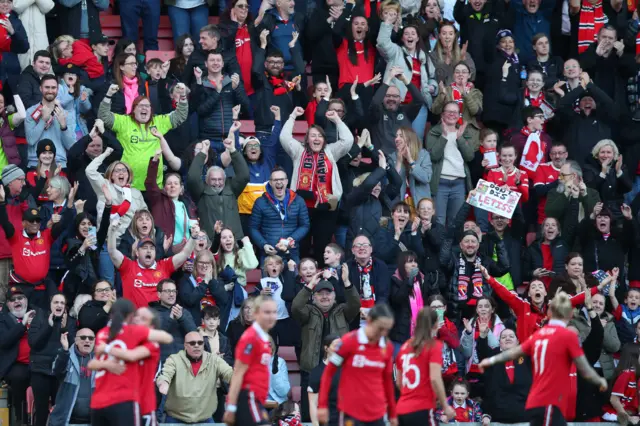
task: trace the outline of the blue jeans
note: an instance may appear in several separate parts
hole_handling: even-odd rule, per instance
[[[106,242],[105,242],[100,252],[99,257],[99,278],[105,280],[109,282],[114,286],[116,285],[114,281],[115,277],[114,265],[108,253],[107,246]],[[108,215],[108,212],[103,213]]]
[[[460,178],[453,180],[444,179],[440,178],[436,196],[436,215],[438,222],[445,226],[447,219],[453,220],[465,201],[465,178]]]
[[[128,0],[120,2],[120,15],[123,37],[131,40],[137,43],[139,34],[138,25],[139,20],[142,19],[143,29],[144,46],[143,51],[152,50],[158,50],[158,34],[160,18],[160,2],[153,0]]]
[[[425,132],[426,126],[428,119],[428,111],[427,107],[423,105],[420,110],[418,114],[412,123],[412,128],[416,133],[421,146],[424,145]]]
[[[199,42],[199,35],[202,28],[208,24],[208,19],[209,11],[206,3],[191,9],[185,9],[174,6],[168,6],[168,14],[172,27],[174,43],[177,42],[177,39],[184,34],[190,34],[195,45],[197,46]]]
[[[624,198],[627,205],[630,205],[637,194],[640,193],[640,176],[635,176],[633,182],[633,187],[631,191],[626,194]]]
[[[335,239],[337,244],[341,246],[342,248],[346,248],[346,242],[347,236],[348,226],[343,225],[339,225],[336,229],[334,233]]]
[[[164,423],[175,424],[188,424],[184,422],[172,417],[168,415],[167,415],[165,420]],[[213,418],[207,418],[209,419],[202,420],[197,422],[197,423],[204,424],[212,424],[214,423]]]

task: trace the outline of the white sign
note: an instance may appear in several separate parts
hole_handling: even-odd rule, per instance
[[[475,192],[470,195],[467,201],[470,205],[483,209],[495,214],[511,219],[511,218],[522,194],[499,186],[491,182],[480,179],[476,187]]]

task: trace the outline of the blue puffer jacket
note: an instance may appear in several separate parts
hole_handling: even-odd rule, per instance
[[[195,101],[196,109],[199,119],[200,138],[204,139],[208,139],[212,142],[212,146],[218,153],[222,153],[225,149],[221,141],[227,137],[230,128],[232,124],[232,108],[236,105],[241,105],[244,111],[249,111],[250,105],[249,99],[244,89],[244,85],[240,84],[233,90],[230,75],[224,75],[222,82],[222,87],[220,93],[208,79],[203,79],[202,85],[196,85],[192,97]]]
[[[255,202],[250,219],[250,237],[254,244],[260,247],[261,252],[264,256],[263,246],[267,244],[275,247],[281,238],[291,238],[298,243],[306,236],[310,228],[310,222],[307,207],[303,199],[290,190],[284,201],[286,205],[286,214],[283,220],[274,202],[275,198],[270,184],[267,184],[265,193]],[[291,257],[295,260],[298,258],[298,244],[296,244],[296,247],[290,250]]]

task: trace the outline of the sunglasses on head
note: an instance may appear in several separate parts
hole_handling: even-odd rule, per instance
[[[189,345],[193,347],[194,346],[201,346],[205,343],[204,342],[203,340],[199,340],[195,341],[185,342]]]
[[[92,341],[96,340],[94,336],[76,336],[83,341],[87,340]]]

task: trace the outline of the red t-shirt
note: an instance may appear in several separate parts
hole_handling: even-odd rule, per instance
[[[423,348],[419,355],[416,356],[411,346],[412,338],[401,347],[396,359],[397,374],[401,375],[402,381],[402,386],[400,390],[400,398],[397,403],[397,413],[400,415],[411,413],[423,410],[430,410],[436,408],[436,396],[431,386],[430,377],[430,364],[435,363],[442,367],[442,342],[434,340],[430,348]]]
[[[251,95],[256,92],[252,86],[251,76],[253,59],[251,40],[247,25],[246,24],[239,27],[236,33],[235,42],[237,60],[241,71],[241,75],[244,85],[246,94]]]
[[[354,82],[357,75],[360,84],[372,79],[374,74],[375,56],[376,49],[369,41],[359,42],[354,42],[357,60],[357,65],[352,64],[348,52],[348,41],[345,39],[336,51],[338,62],[340,64],[338,85],[340,89],[346,84],[350,84]],[[365,61],[365,56],[364,43],[367,43],[367,56]]]
[[[235,349],[235,359],[249,366],[245,374],[243,380],[242,388],[254,393],[257,400],[263,404],[267,399],[269,387],[270,375],[271,347],[268,334],[260,328],[256,322],[243,333]]]
[[[26,330],[20,339],[18,349],[18,354],[16,360],[17,363],[28,365],[30,362],[30,352],[31,348],[28,342],[28,333]]]
[[[621,373],[617,378],[613,386],[611,393],[619,398],[622,405],[627,412],[633,413],[637,413],[639,407],[637,394],[638,380],[636,377],[636,372],[632,369],[628,369],[621,372]],[[612,415],[617,414],[616,410],[608,403],[605,407],[605,412]]]
[[[329,362],[323,373],[320,386],[319,403],[319,408],[328,408],[329,395],[332,378],[338,368],[342,366],[338,392],[338,399],[337,404],[338,410],[362,422],[370,422],[380,419],[387,413],[391,419],[396,417],[395,391],[392,377],[393,367],[393,348],[389,340],[383,339],[371,344],[365,334],[364,327],[344,335],[336,352],[329,358]]]
[[[534,187],[538,185],[545,185],[550,184],[558,180],[560,172],[560,169],[556,169],[551,162],[543,163],[539,165],[535,173],[534,180]],[[546,218],[545,211],[547,196],[538,197],[538,224],[542,224],[545,218]]]
[[[487,181],[494,183],[499,186],[507,185],[510,190],[521,193],[520,203],[528,201],[529,195],[529,181],[527,172],[523,170],[520,170],[520,181],[519,185],[516,185],[516,169],[513,169],[507,176],[506,182],[504,176],[503,167],[488,170],[487,175]]]
[[[171,274],[175,271],[173,264],[172,258],[163,259],[157,262],[150,268],[142,268],[138,262],[125,257],[119,269],[122,278],[123,296],[133,302],[137,308],[148,306],[150,302],[158,301],[157,290],[157,284],[163,279],[170,278]]]
[[[571,391],[570,374],[574,359],[584,355],[577,335],[565,327],[560,321],[551,320],[548,325],[534,333],[522,346],[522,351],[532,359],[533,369],[533,383],[526,404],[526,410],[550,405],[558,407],[566,418],[566,401],[570,399]]]
[[[124,402],[133,401],[139,401],[140,379],[140,365],[138,361],[131,363],[126,363],[126,369],[122,375],[116,375],[104,370],[98,371],[95,376],[95,389],[92,395],[90,407],[93,409],[99,409]],[[117,347],[124,350],[134,349],[148,340],[149,333],[149,329],[144,326],[125,324],[116,339],[108,343],[108,347]],[[103,343],[107,343],[109,331],[109,327],[105,327],[99,331],[96,337],[96,347],[98,347]],[[104,353],[99,358],[100,360],[115,359]]]
[[[37,283],[43,280],[48,274],[50,263],[51,247],[54,241],[51,234],[51,229],[46,229],[40,232],[32,239],[28,237],[26,231],[17,229],[9,240],[11,247],[15,273],[22,279],[29,283]]]
[[[160,347],[158,343],[148,341],[143,344],[150,352],[150,356],[147,358],[140,361],[140,393],[138,401],[141,415],[147,415],[155,411],[157,407],[156,400],[156,393],[155,380],[154,380],[158,370],[158,364],[160,360]]]
[[[411,82],[416,88],[421,89],[422,80],[421,79],[421,63],[418,58],[412,57],[412,75]],[[404,104],[410,104],[412,101],[412,97],[411,93],[407,90],[403,103]]]

